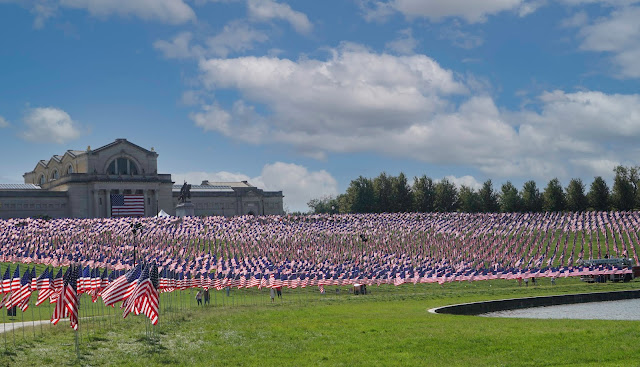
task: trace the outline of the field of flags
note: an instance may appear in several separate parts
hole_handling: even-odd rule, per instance
[[[107,306],[121,305],[124,318],[131,313],[146,316],[155,325],[159,318],[159,293],[196,288],[216,289],[235,288],[295,288],[352,285],[439,283],[496,279],[518,279],[630,273],[631,269],[608,266],[587,267],[581,261],[592,258],[627,258],[638,264],[640,212],[585,212],[581,213],[500,213],[496,214],[430,213],[242,217],[226,218],[222,217],[77,219],[13,219],[0,221],[0,262],[17,264],[7,267],[2,278],[0,307],[28,309],[30,297],[37,297],[36,306],[46,302],[56,304],[50,322],[55,323],[68,317],[72,328],[78,328],[78,297],[84,293]],[[41,274],[36,274],[35,263],[46,266]],[[143,227],[134,234],[132,227],[139,224]]]

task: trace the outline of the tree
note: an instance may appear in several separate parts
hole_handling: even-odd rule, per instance
[[[521,211],[522,204],[521,203],[521,198],[516,187],[508,180],[501,188],[501,193],[499,198],[500,208],[502,212],[517,212]]]
[[[401,172],[397,177],[391,177],[392,193],[391,208],[393,212],[410,212],[412,205],[412,194],[405,175]]]
[[[611,198],[613,207],[616,209],[625,211],[633,209],[636,207],[635,203],[637,195],[638,179],[638,167],[633,167],[629,168],[622,166],[618,166],[614,168],[615,175]]]
[[[310,200],[307,204],[308,206],[314,214],[335,214],[339,212],[339,208],[340,206],[337,198],[335,198],[332,196],[326,196],[319,199],[314,199]]]
[[[373,186],[375,202],[374,209],[373,211],[379,213],[392,211],[392,195],[393,197],[392,188],[392,180],[384,171],[380,175],[373,180]]]
[[[373,185],[371,180],[360,175],[356,180],[352,180],[346,192],[345,204],[348,206],[344,209],[348,212],[353,213],[369,213],[373,212],[375,203]]]
[[[454,184],[444,177],[442,180],[435,185],[435,192],[434,209],[439,212],[450,212],[454,211],[457,207],[458,199],[458,193],[457,189]]]
[[[435,187],[432,179],[426,176],[425,174],[420,177],[415,177],[412,190],[413,192],[413,207],[414,211],[419,212],[434,212],[435,191]]]
[[[553,212],[557,212],[565,210],[566,205],[566,201],[563,189],[558,178],[553,178],[555,179],[550,180],[547,186],[544,191],[543,196],[543,207],[544,211]]]
[[[497,193],[493,189],[492,181],[489,179],[483,183],[482,187],[478,193],[480,201],[481,207],[481,212],[497,212],[500,210],[499,197]]]
[[[601,176],[597,176],[591,184],[589,193],[587,195],[588,203],[590,208],[597,211],[608,211],[610,208],[610,191],[606,182]]]
[[[459,191],[459,210],[463,212],[470,213],[476,213],[481,211],[482,205],[480,197],[478,193],[470,187],[462,185]]]
[[[542,211],[543,202],[542,197],[536,185],[535,181],[531,180],[524,183],[521,195],[522,199],[522,207],[523,211],[528,212],[538,212]]]
[[[585,211],[588,207],[589,203],[585,194],[585,186],[581,179],[572,179],[566,189],[566,209],[570,211],[577,212]]]

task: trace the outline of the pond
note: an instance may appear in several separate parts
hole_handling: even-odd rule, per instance
[[[629,300],[624,300],[586,303],[537,307],[522,309],[493,312],[478,315],[485,317],[531,318],[548,319],[590,319],[613,320],[640,320],[640,299],[633,299]]]

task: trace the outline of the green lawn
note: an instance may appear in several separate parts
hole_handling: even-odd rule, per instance
[[[627,283],[585,284],[575,279],[560,279],[555,287],[550,286],[548,279],[540,279],[540,286],[518,287],[515,281],[462,282],[439,285],[435,284],[371,287],[372,294],[365,296],[349,295],[345,286],[337,295],[334,288],[327,287],[327,295],[321,295],[314,289],[284,290],[283,299],[272,304],[267,290],[233,290],[228,298],[223,290],[213,293],[210,307],[196,307],[193,290],[162,295],[160,320],[153,338],[148,338],[146,318],[132,315],[123,321],[119,309],[107,309],[99,303],[92,305],[84,295],[81,306],[81,318],[79,338],[80,360],[76,356],[75,333],[63,319],[58,326],[38,326],[0,335],[0,366],[54,365],[137,366],[171,365],[234,366],[391,366],[622,366],[637,365],[640,358],[640,321],[629,321],[504,319],[430,314],[427,309],[448,304],[481,300],[552,294],[629,289],[638,288],[638,281]],[[8,321],[4,312],[1,321]],[[37,318],[37,307],[33,314]]]

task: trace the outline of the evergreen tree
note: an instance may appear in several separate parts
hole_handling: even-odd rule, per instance
[[[457,209],[458,197],[458,193],[457,189],[454,184],[444,177],[442,180],[435,185],[435,200],[434,202],[435,210],[439,212],[452,212]]]
[[[413,207],[414,211],[419,212],[434,212],[435,192],[435,186],[432,179],[426,176],[425,174],[420,177],[415,177],[412,190],[413,194]]]
[[[550,212],[557,212],[565,210],[566,205],[566,201],[563,189],[558,178],[553,178],[555,179],[550,180],[547,186],[544,191],[543,196],[543,210]]]
[[[589,193],[587,195],[588,203],[590,208],[597,211],[606,211],[610,210],[610,191],[606,182],[601,176],[597,176],[591,184]]]
[[[396,177],[392,177],[391,181],[392,183],[392,193],[391,208],[393,212],[410,212],[412,208],[412,195],[411,190],[408,184],[406,176],[402,172]]]
[[[373,211],[379,213],[392,211],[391,207],[393,206],[392,199],[393,195],[392,190],[392,180],[384,171],[380,175],[373,180],[373,186],[375,202],[374,209]]]
[[[375,202],[373,184],[371,180],[360,175],[356,180],[352,180],[349,187],[347,188],[345,201],[347,206],[346,211],[350,213],[372,213],[375,207]]]
[[[459,209],[461,212],[472,213],[476,213],[481,211],[482,207],[481,199],[478,193],[470,187],[462,185],[459,191]]]
[[[512,212],[517,212],[521,211],[522,206],[521,202],[521,198],[516,187],[508,180],[501,188],[501,193],[499,198],[500,206],[501,211],[509,213]]]
[[[499,196],[493,189],[492,181],[489,179],[483,183],[482,187],[478,193],[480,199],[481,207],[481,211],[484,212],[494,213],[500,211]]]
[[[618,166],[614,168],[615,176],[612,191],[612,205],[615,209],[625,211],[633,209],[636,207],[635,202],[637,196],[638,174],[638,169],[635,167],[628,168],[623,166]]]
[[[542,211],[543,203],[542,196],[537,187],[535,181],[531,180],[524,183],[521,196],[522,196],[522,207],[523,211],[528,212],[538,212]]]
[[[581,180],[582,179],[572,179],[566,189],[566,209],[570,211],[577,212],[585,211],[588,207],[589,203],[585,194],[585,186]]]

